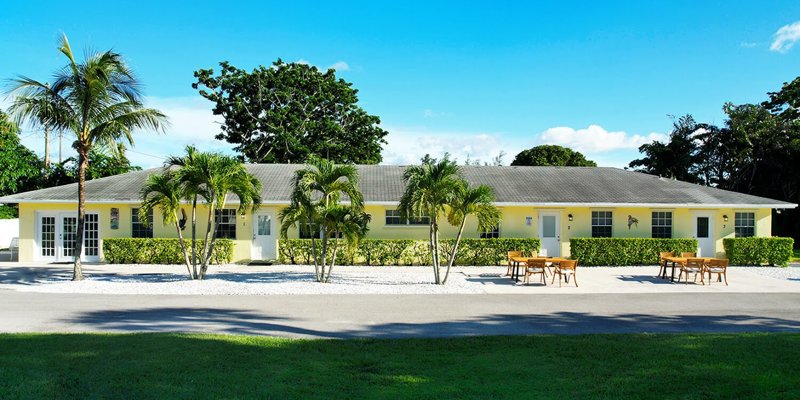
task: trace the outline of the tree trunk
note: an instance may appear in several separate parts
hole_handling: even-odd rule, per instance
[[[320,276],[317,276],[317,282],[323,282],[325,276],[325,272],[327,261],[327,241],[328,241],[326,229],[322,228],[321,247],[321,272]]]
[[[211,240],[209,248],[208,253],[204,262],[202,272],[204,277],[205,277],[209,264],[213,256],[213,252],[216,240],[217,240],[216,233],[218,230],[219,223],[219,218],[215,218],[215,221],[211,236]]]
[[[49,173],[50,163],[51,165],[50,158],[50,148],[49,144],[50,134],[50,130],[49,126],[45,125],[45,157],[44,164],[45,162],[45,167],[48,171]]]
[[[327,275],[324,279],[324,283],[329,283],[333,267],[334,267],[338,250],[338,246],[339,242],[338,236],[334,236],[334,249],[332,255],[332,259],[330,264],[328,267]]]
[[[317,246],[314,232],[311,232],[311,236],[312,252],[313,259],[315,271],[315,280],[319,281],[320,272],[319,271],[319,264]],[[307,226],[311,227],[310,221]]]
[[[432,258],[431,259],[432,266],[435,280],[436,282],[437,272],[436,267],[435,265],[436,261],[434,241],[434,226],[432,222],[429,228],[429,250]]]
[[[213,193],[211,195],[212,200],[209,206],[208,220],[207,224],[207,228],[205,236],[205,240],[203,245],[203,249],[201,253],[201,269],[199,275],[199,279],[203,280],[205,276],[204,269],[204,261],[206,258],[211,237],[211,233],[214,222],[214,215],[215,203]]]
[[[88,165],[88,149],[81,144],[78,148],[79,155],[78,178],[78,217],[74,253],[74,267],[72,281],[82,281],[84,277],[82,272],[81,255],[83,249],[84,235],[86,193],[85,186],[85,176]]]
[[[435,215],[430,218],[432,218],[434,230],[433,229],[434,247],[434,260],[435,280],[435,284],[441,284],[440,269],[439,243],[438,230],[438,222]]]
[[[192,268],[189,257],[188,251],[184,242],[184,238],[183,238],[179,220],[177,217],[177,213],[173,213],[175,214],[175,225],[183,255],[184,255],[184,260],[187,267],[189,274],[191,280],[195,279],[195,276],[193,275]]]
[[[197,195],[194,195],[192,205],[192,230],[191,234],[192,260],[191,258],[192,264],[193,274],[193,279],[197,279],[197,271],[196,248],[196,213],[197,199]]]
[[[446,283],[449,276],[450,270],[454,264],[456,257],[458,248],[463,232],[465,224],[466,218],[466,214],[462,219],[451,256],[447,267],[445,276],[442,282],[442,285]]]

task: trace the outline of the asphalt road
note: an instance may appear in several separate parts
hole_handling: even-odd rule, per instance
[[[166,296],[59,294],[31,293],[0,289],[0,332],[195,332],[264,335],[311,338],[392,337],[444,337],[448,336],[660,332],[749,332],[800,331],[800,293],[709,293],[535,295],[525,294],[417,295],[299,295],[253,296]]]

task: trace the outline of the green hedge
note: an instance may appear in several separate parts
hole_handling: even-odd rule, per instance
[[[643,238],[570,238],[571,258],[579,260],[579,264],[588,266],[599,265],[617,266],[634,265],[654,265],[659,263],[659,253],[671,251],[680,252],[697,252],[698,242],[694,239],[665,239]]]
[[[178,238],[110,238],[103,240],[103,250],[105,262],[113,264],[183,264],[184,260]],[[229,239],[216,239],[212,259],[213,264],[231,263],[233,256],[233,241]],[[202,248],[205,240],[197,240],[198,253]],[[188,250],[191,245],[191,240],[184,240]]]
[[[365,239],[360,242],[358,248],[352,252],[342,247],[337,254],[337,264],[356,265],[430,265],[430,254],[428,248],[428,241],[403,239],[396,240],[372,239]],[[539,249],[540,245],[539,239],[533,238],[499,238],[497,239],[462,239],[459,245],[458,256],[456,263],[460,265],[500,265],[506,262],[508,251],[517,250],[528,253]],[[312,264],[311,239],[288,239],[279,241],[279,259],[280,263],[299,264]],[[443,256],[451,255],[455,239],[447,239],[440,242]]]
[[[731,264],[736,265],[757,265],[766,264],[786,266],[792,257],[794,240],[792,238],[780,237],[751,237],[747,238],[730,238],[722,239],[726,254]]]

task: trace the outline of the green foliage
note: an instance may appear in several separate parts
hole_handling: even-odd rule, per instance
[[[632,169],[654,175],[700,184],[701,180],[697,170],[697,164],[702,157],[699,154],[699,144],[694,138],[695,132],[706,126],[698,124],[690,114],[673,120],[673,126],[668,143],[656,141],[644,144],[639,148],[639,152],[645,154],[644,158],[633,160],[629,165]]]
[[[736,265],[758,265],[765,264],[786,266],[792,257],[794,240],[792,238],[780,237],[751,237],[747,238],[727,238],[723,239],[723,244],[727,256],[731,264]]]
[[[568,166],[591,167],[595,167],[598,165],[593,161],[589,160],[581,153],[568,148],[556,145],[540,145],[523,151],[517,154],[511,165],[514,166]]]
[[[673,251],[677,253],[684,252],[697,252],[698,242],[694,239],[677,238],[669,239],[643,238],[571,238],[570,243],[570,257],[579,261],[580,265],[595,266],[601,265],[606,266],[647,265],[659,264],[659,253]]]
[[[0,196],[36,189],[42,174],[42,163],[36,155],[21,143],[17,131],[16,125],[11,122],[6,114],[0,112]]]
[[[336,77],[334,69],[322,72],[315,67],[304,63],[285,63],[279,59],[269,67],[261,66],[249,73],[222,61],[220,75],[214,75],[214,69],[201,69],[193,73],[197,81],[192,85],[203,97],[215,103],[214,114],[223,116],[222,132],[216,138],[236,145],[236,149],[250,162],[267,163],[303,163],[311,155],[324,157],[338,163],[377,164],[382,160],[381,151],[387,132],[379,127],[380,118],[370,115],[358,105],[357,90],[352,88],[352,84]]]
[[[105,262],[112,264],[184,264],[184,258],[178,238],[108,238],[103,240],[103,251]],[[233,256],[234,241],[228,239],[217,239],[214,248],[211,259],[212,263],[217,264],[231,263]],[[202,247],[206,243],[202,240],[198,240],[198,246]],[[188,246],[188,241],[183,241]]]
[[[6,205],[0,205],[0,219],[14,219],[18,218],[18,209],[15,207],[10,206]]]
[[[341,252],[337,256],[337,263],[356,265],[430,265],[431,257],[428,240],[393,239],[363,239],[359,243],[357,248]],[[505,263],[507,258],[507,252],[516,250],[528,253],[539,250],[540,242],[538,238],[499,238],[497,239],[461,239],[456,261],[457,265],[500,265]],[[293,264],[310,264],[312,260],[310,239],[283,239],[279,241],[279,262]],[[442,241],[440,250],[443,257],[450,257],[456,239],[447,239]]]

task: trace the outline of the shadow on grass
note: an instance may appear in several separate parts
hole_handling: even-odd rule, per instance
[[[540,315],[522,314],[494,314],[468,319],[419,323],[391,323],[360,325],[355,322],[346,324],[332,323],[325,321],[309,321],[298,318],[272,316],[258,312],[219,308],[174,308],[164,307],[123,310],[106,310],[86,312],[63,321],[90,331],[135,332],[196,332],[326,338],[389,338],[497,335],[612,333],[638,333],[731,332],[775,332],[800,330],[800,321],[749,315],[660,315],[623,313],[606,315],[575,312],[561,312]]]

